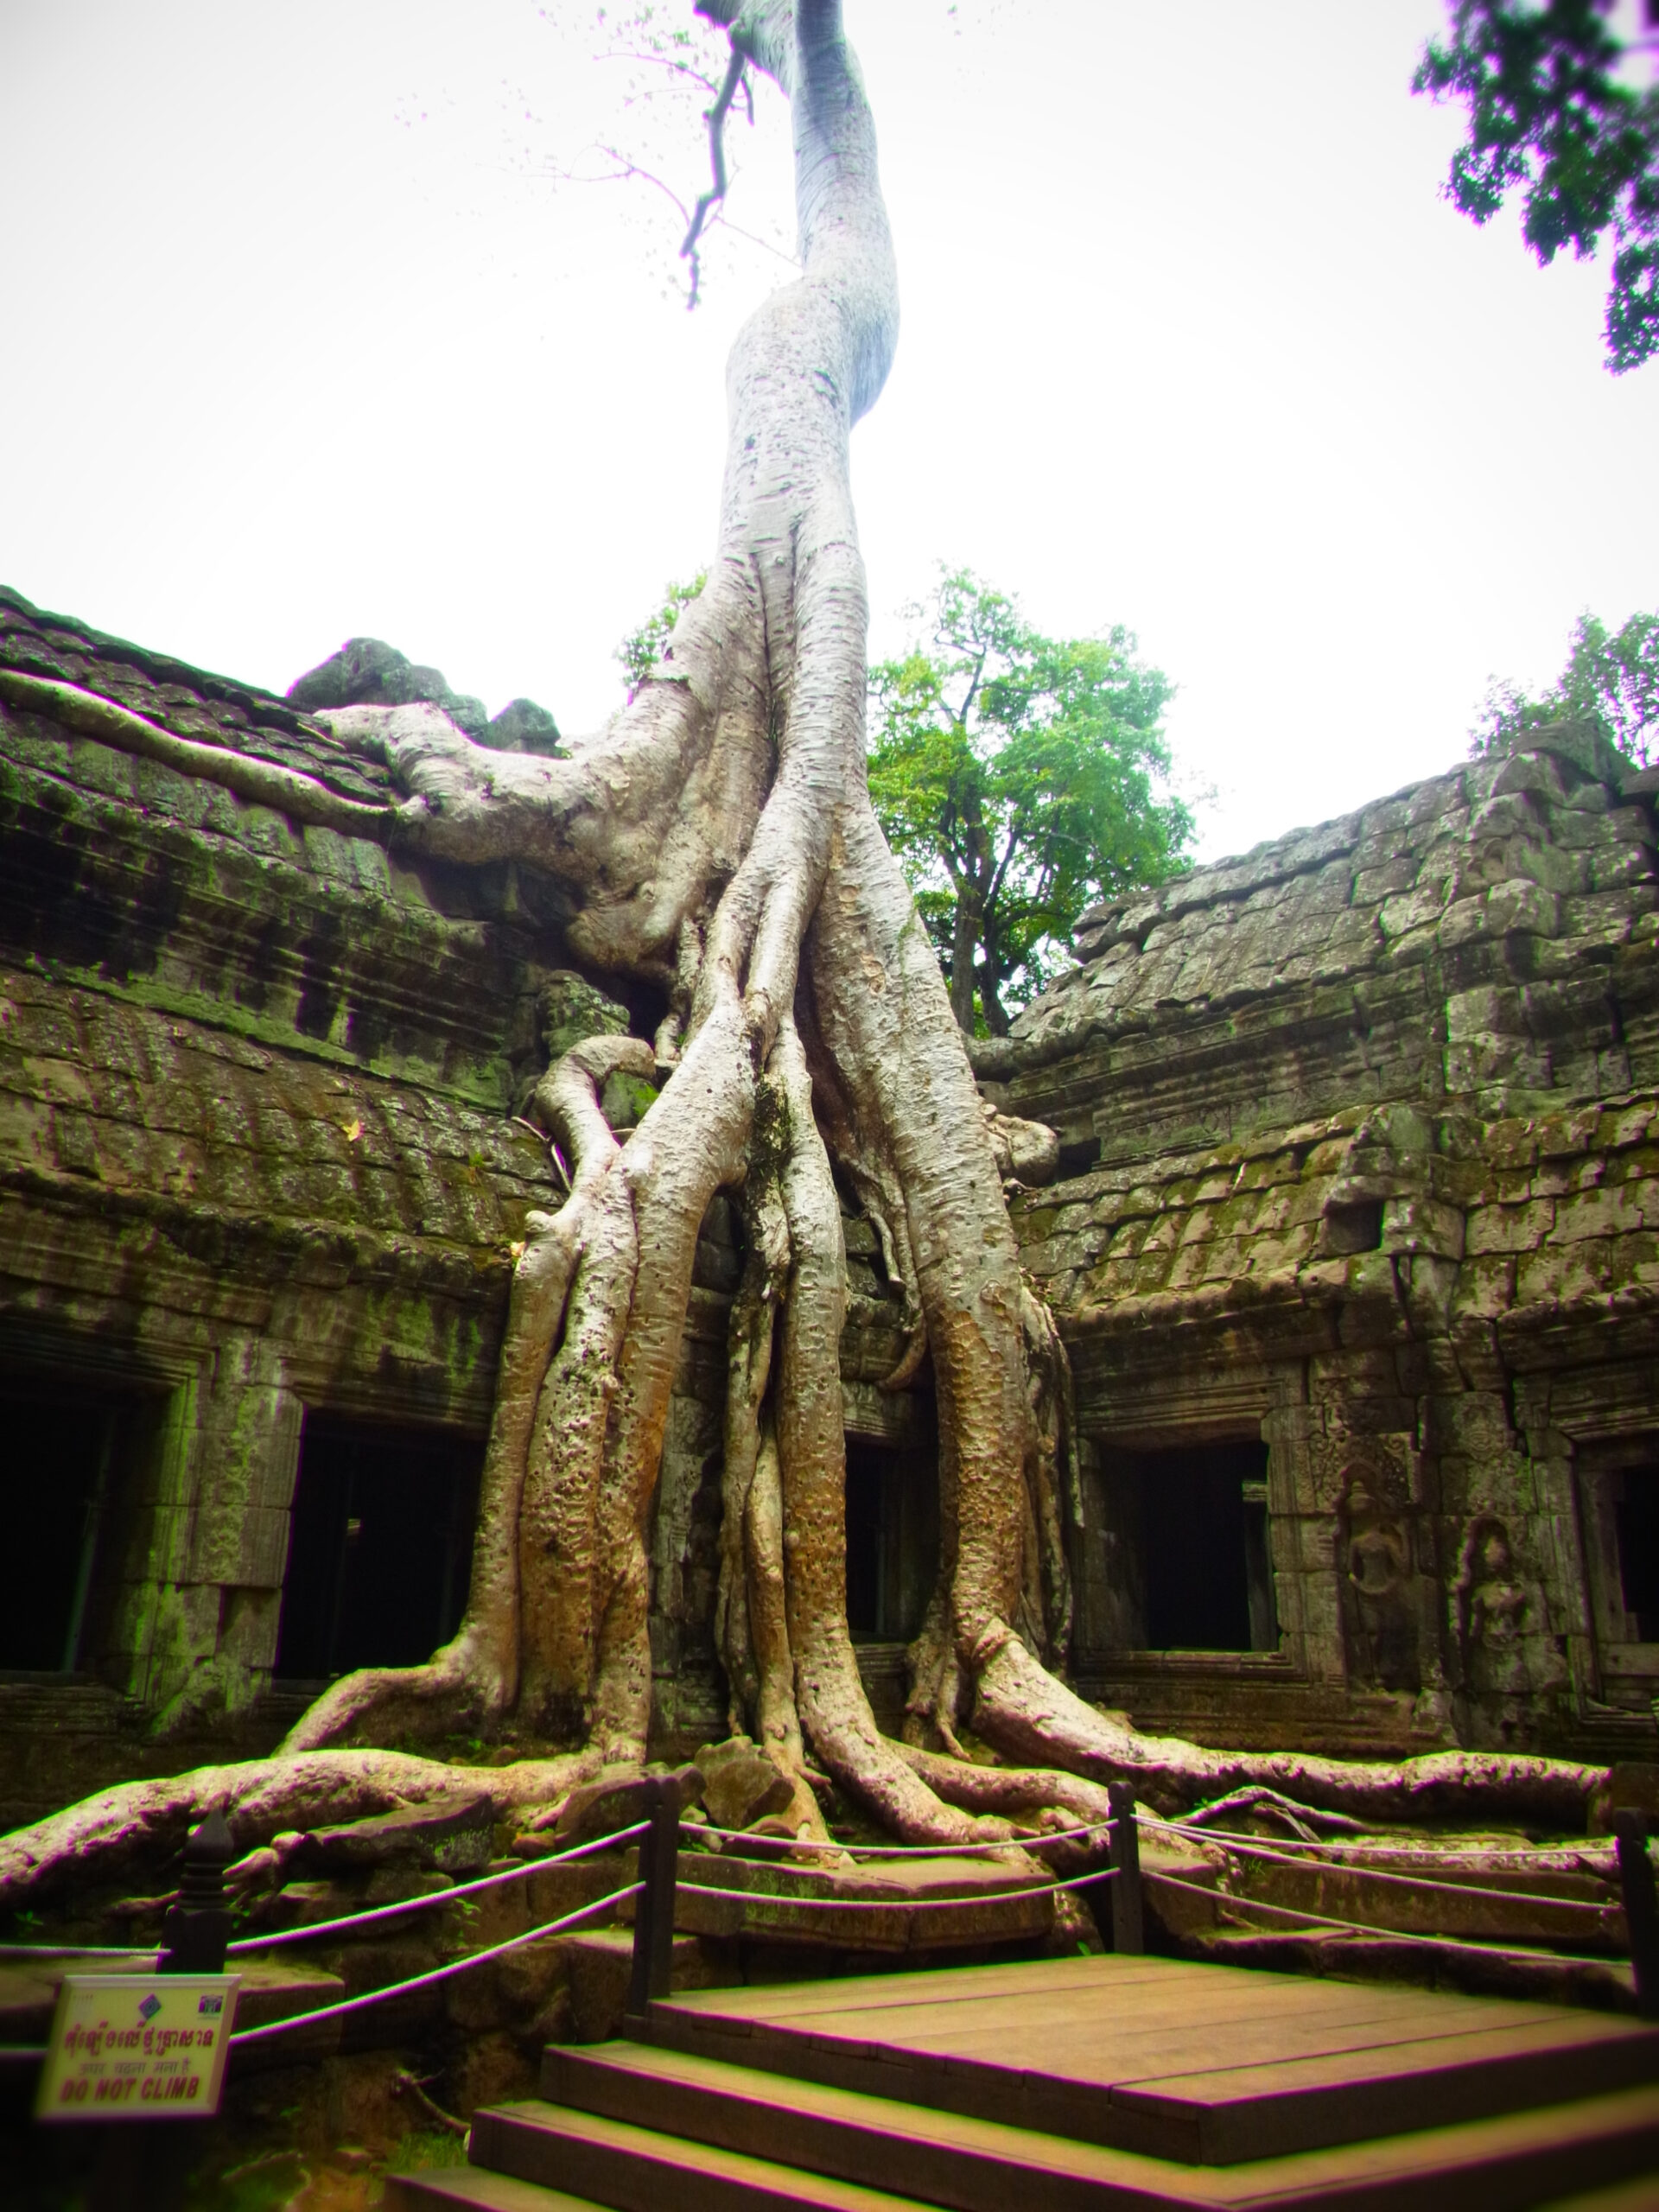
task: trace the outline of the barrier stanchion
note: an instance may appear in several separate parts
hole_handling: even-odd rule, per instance
[[[168,1974],[223,1974],[233,1925],[225,1891],[224,1873],[236,1854],[232,1833],[221,1813],[215,1812],[209,1819],[191,1829],[186,1838],[178,1900],[165,1914],[157,1971]]]
[[[650,1825],[639,1848],[639,1875],[642,1886],[636,1905],[632,1967],[625,2025],[643,2028],[651,2000],[670,1994],[680,1819],[679,1787],[675,1777],[658,1779],[652,1799]]]
[[[1638,2010],[1644,2018],[1659,2018],[1659,1897],[1648,1848],[1648,1818],[1638,1811],[1621,1811],[1614,1815],[1613,1827],[1620,1883],[1630,1948]]]
[[[1108,1786],[1112,1815],[1111,1840],[1111,1910],[1113,1948],[1116,1954],[1138,1955],[1145,1950],[1142,1883],[1133,1784],[1116,1780]]]
[[[89,2212],[143,2212],[146,2207],[182,2201],[187,2168],[199,2153],[200,2121],[217,2112],[239,1975],[226,1974],[226,1947],[232,1928],[223,1877],[234,1855],[233,1839],[222,1814],[216,1813],[190,1830],[184,1842],[178,1900],[167,1911],[155,1974],[181,1978],[164,1999],[142,1978],[65,1975],[37,2102],[37,2118],[94,2119],[106,2093],[105,2134],[88,2191]],[[95,2059],[84,2080],[72,2057],[79,2006],[89,2006],[93,2037],[108,2033],[103,2008],[116,2015],[122,2000],[132,2007],[133,2027],[122,2037],[123,2063]],[[149,2058],[144,2034],[159,2015],[175,2044],[174,2055]],[[128,2045],[140,2045],[138,2056],[125,2059]],[[159,2130],[149,2124],[159,2120],[175,2124]],[[75,2093],[91,2096],[85,2108]]]

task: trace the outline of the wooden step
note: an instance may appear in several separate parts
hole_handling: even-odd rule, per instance
[[[1107,1956],[689,1994],[652,2005],[649,2034],[653,2044],[810,2082],[1185,2164],[1229,2164],[1465,2121],[1659,2082],[1659,2028],[1623,2018],[1541,2004],[1294,1978],[1172,1960]]]
[[[1630,2090],[1573,2105],[1227,2168],[1192,2167],[756,2075],[721,2084],[711,2063],[659,2052],[620,2083],[615,2050],[600,2050],[583,2081],[569,2083],[597,2104],[629,2095],[656,2123],[650,2128],[600,2113],[531,2100],[478,2114],[471,2156],[520,2183],[569,2189],[615,2212],[869,2212],[945,2207],[947,2212],[1526,2212],[1563,2195],[1659,2171],[1659,2089]],[[456,2196],[407,2202],[531,2209],[554,2199]]]
[[[591,2199],[578,2199],[562,2191],[466,2165],[387,2177],[382,2202],[385,2212],[601,2212]]]
[[[916,2201],[781,2163],[592,2113],[531,2101],[480,2112],[474,2118],[469,2156],[493,2173],[575,2192],[617,2212],[917,2212]]]

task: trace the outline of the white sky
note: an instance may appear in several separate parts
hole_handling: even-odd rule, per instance
[[[1200,817],[1205,854],[1232,851],[1451,764],[1490,674],[1541,683],[1584,607],[1614,623],[1659,600],[1659,364],[1616,380],[1601,367],[1602,266],[1535,268],[1507,218],[1479,233],[1437,197],[1460,118],[1407,94],[1438,0],[846,0],[876,111],[903,284],[905,328],[888,391],[855,436],[855,480],[879,652],[898,649],[938,559],[973,564],[1061,634],[1123,620],[1180,687],[1170,730],[1186,777],[1217,791]],[[279,690],[352,632],[382,636],[495,708],[528,693],[580,731],[616,703],[613,645],[710,546],[722,451],[724,352],[739,321],[785,264],[737,241],[712,254],[708,302],[690,317],[668,292],[677,219],[648,186],[550,185],[543,157],[572,162],[618,120],[626,71],[593,60],[592,7],[500,0],[0,0],[0,195],[10,239],[0,326],[0,575],[41,605]],[[786,120],[775,98],[739,137],[734,222],[789,232]],[[657,117],[656,158],[695,192],[701,148]]]

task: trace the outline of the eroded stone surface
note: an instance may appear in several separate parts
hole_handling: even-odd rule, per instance
[[[302,1424],[308,1410],[484,1439],[514,1255],[528,1210],[557,1205],[561,1189],[549,1147],[514,1118],[549,1060],[583,1036],[626,1030],[631,1012],[582,973],[563,940],[563,893],[534,869],[414,864],[388,843],[306,826],[10,704],[0,706],[0,1369],[129,1393],[138,1424],[116,1471],[118,1512],[99,1550],[79,1681],[0,1682],[0,1822],[26,1820],[113,1780],[268,1750],[305,1704],[305,1693],[272,1690]],[[727,1724],[713,1637],[728,1308],[741,1271],[731,1205],[717,1197],[703,1227],[652,1528],[653,1645],[661,1728],[689,1749]],[[106,637],[0,592],[0,666],[95,691],[181,735],[280,763],[364,804],[392,798],[385,775],[294,704]],[[906,1351],[899,1300],[867,1223],[850,1221],[845,1367],[850,1426],[888,1440],[915,1427],[912,1402],[879,1389]],[[620,1124],[644,1110],[648,1085],[605,1100]]]
[[[1085,1681],[1139,1720],[1224,1741],[1402,1748],[1462,1740],[1650,1758],[1659,1657],[1624,1601],[1617,1552],[1617,1467],[1659,1438],[1659,896],[1650,798],[1624,795],[1630,771],[1570,732],[1516,760],[1477,764],[1084,918],[1077,967],[1015,1023],[1028,1065],[988,1090],[1000,1104],[1059,1129],[1065,1179],[1014,1204],[1026,1265],[1062,1317],[1090,1452],[1078,1656]],[[1174,1660],[1140,1651],[1114,1529],[1114,1459],[1205,1436],[1264,1439],[1279,1649]]]

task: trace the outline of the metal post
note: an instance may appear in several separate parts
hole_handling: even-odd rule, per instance
[[[641,1840],[639,1856],[639,1878],[645,1885],[636,1900],[632,1969],[626,2010],[626,2025],[643,2029],[651,1999],[667,1997],[671,1985],[681,1795],[677,1777],[656,1777],[650,1802],[650,1828]]]
[[[1109,1885],[1114,1953],[1121,1955],[1141,1955],[1145,1949],[1142,1891],[1134,1789],[1128,1782],[1116,1781],[1108,1785],[1111,1813],[1111,1864],[1114,1875]]]
[[[1648,1848],[1648,1819],[1638,1811],[1619,1811],[1613,1817],[1619,1876],[1631,1953],[1638,2012],[1645,2018],[1659,2018],[1659,1897]]]
[[[226,1902],[223,1876],[236,1852],[232,1837],[223,1815],[217,1813],[190,1831],[186,1840],[179,1898],[165,1916],[158,1972],[219,1974],[225,1970],[226,1949],[232,1933],[232,1916]]]
[[[224,1972],[232,1923],[226,1902],[223,1875],[236,1853],[232,1835],[222,1815],[217,1813],[189,1832],[185,1841],[179,1898],[164,1916],[159,1973],[216,1974]],[[185,2164],[199,2154],[200,2121],[171,2130],[123,2120],[102,2127],[103,2141],[89,2192],[89,2212],[144,2212],[148,2207],[182,2202],[185,2193]]]

